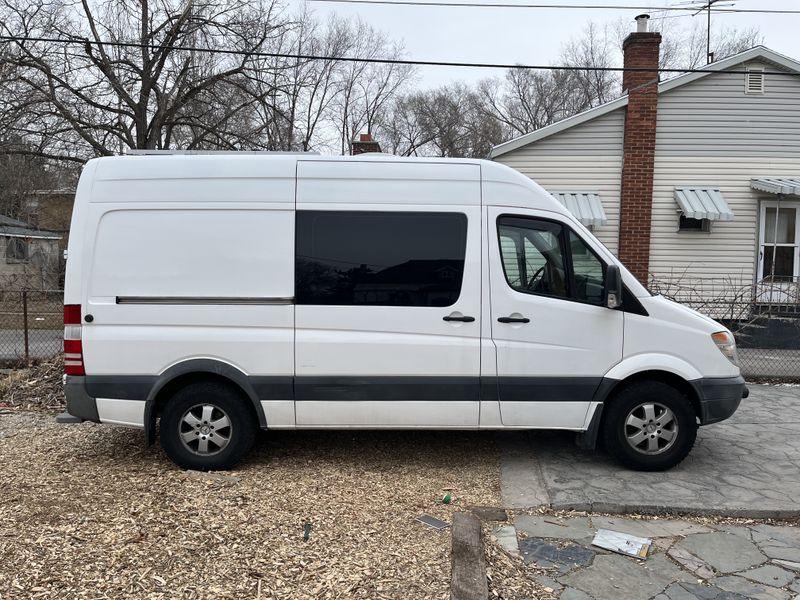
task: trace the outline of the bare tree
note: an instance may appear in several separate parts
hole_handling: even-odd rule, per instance
[[[653,20],[655,28],[662,33],[660,68],[698,68],[707,64],[706,50],[707,46],[707,26],[705,22],[695,21],[689,26],[681,27],[681,23],[676,23],[677,19],[668,18],[664,15],[657,15]],[[757,27],[742,29],[731,27],[717,27],[712,22],[711,41],[711,49],[715,60],[723,59],[763,43],[764,37]],[[618,26],[618,30],[623,32],[622,26]]]
[[[348,153],[351,142],[360,131],[370,131],[378,122],[389,101],[397,95],[413,76],[415,70],[408,65],[359,62],[345,62],[337,78],[339,90],[334,103],[333,123],[339,135],[340,149],[342,154]],[[390,42],[383,34],[359,20],[344,24],[344,31],[352,43],[347,55],[369,59],[394,59],[402,57],[402,45]]]
[[[57,37],[83,43],[20,41],[3,43],[3,59],[16,70],[14,80],[1,86],[0,93],[10,110],[5,123],[44,155],[84,159],[92,155],[108,155],[125,148],[168,148],[178,139],[188,147],[214,132],[216,142],[225,137],[229,124],[252,103],[243,76],[253,62],[253,54],[269,48],[282,23],[271,0],[222,0],[218,2],[165,0],[106,0],[102,2],[59,0],[36,0],[26,3],[5,0],[0,8],[0,28],[5,35],[23,37]],[[197,52],[186,48],[198,46],[227,53]]]

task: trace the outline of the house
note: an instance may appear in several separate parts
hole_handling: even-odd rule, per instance
[[[659,291],[688,302],[716,318],[745,319],[766,305],[797,315],[800,307],[800,62],[760,46],[671,79],[660,81],[657,72],[661,34],[647,31],[647,16],[637,17],[640,30],[629,35],[623,45],[624,71],[623,97],[494,147],[492,159],[510,166],[537,181],[560,200],[612,250],[639,279]]]
[[[53,290],[60,289],[61,282],[62,260],[59,246],[61,235],[54,232],[39,230],[24,222],[0,214],[0,291],[21,290]]]

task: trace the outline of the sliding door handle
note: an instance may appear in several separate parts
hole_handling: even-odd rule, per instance
[[[509,316],[507,317],[501,317],[496,320],[501,323],[530,323],[530,318],[520,316],[520,317]]]
[[[443,317],[443,320],[449,322],[465,322],[470,323],[475,321],[475,318],[471,316],[451,315]]]

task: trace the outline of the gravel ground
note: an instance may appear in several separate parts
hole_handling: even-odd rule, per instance
[[[90,424],[56,425],[49,414],[0,408],[0,598],[372,598],[449,598],[450,533],[434,531],[413,520],[424,512],[451,522],[453,512],[469,505],[499,506],[499,460],[492,433],[420,432],[264,433],[250,459],[229,475],[189,475],[173,466],[158,447],[145,448],[139,431]],[[445,490],[453,493],[453,505],[440,504]],[[313,524],[308,542],[302,541],[305,522]]]

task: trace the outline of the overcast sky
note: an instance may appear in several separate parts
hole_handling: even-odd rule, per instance
[[[343,16],[357,16],[395,39],[402,40],[409,59],[469,62],[551,64],[556,62],[563,42],[579,35],[589,21],[613,26],[620,18],[630,22],[631,30],[635,28],[633,18],[643,10],[487,8],[361,5],[314,2],[306,0],[290,0],[290,4],[300,7],[305,2],[321,18],[333,13]],[[717,13],[713,17],[713,27],[759,27],[765,38],[765,45],[779,52],[800,60],[800,15],[738,14]],[[437,67],[424,67],[419,70],[420,86],[429,87],[455,80],[474,81],[483,77],[503,74],[496,70]],[[666,6],[686,3],[681,0],[660,0],[653,2],[638,0],[489,0],[506,4],[593,4],[624,6]],[[800,0],[735,0],[735,8],[762,9],[800,9]],[[705,16],[672,18],[670,25],[685,22],[688,26],[701,19],[705,24]],[[732,4],[730,0],[722,0],[722,4]]]

